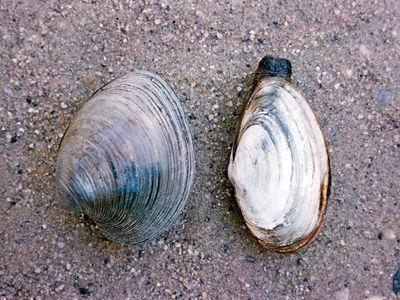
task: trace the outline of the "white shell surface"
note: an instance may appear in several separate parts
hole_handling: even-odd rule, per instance
[[[178,98],[166,82],[159,76],[146,72],[135,72],[111,82],[91,97],[78,112],[65,134],[60,146],[56,169],[56,181],[59,199],[67,207],[73,210],[82,212],[92,219],[107,238],[120,242],[139,243],[155,237],[169,227],[181,211],[187,201],[194,177],[194,155],[190,131]]]
[[[283,246],[291,250],[291,245],[298,243],[317,232],[325,210],[329,171],[327,153],[323,135],[313,112],[303,96],[286,80],[279,78],[267,78],[260,81],[246,105],[232,153],[228,170],[228,175],[235,188],[237,200],[246,223],[251,231],[258,239],[276,250]]]

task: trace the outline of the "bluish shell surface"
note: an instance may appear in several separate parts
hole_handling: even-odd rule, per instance
[[[190,131],[178,98],[166,82],[158,76],[147,72],[136,72],[111,82],[94,95],[79,111],[66,132],[60,146],[56,170],[56,180],[59,200],[67,207],[73,210],[82,212],[90,217],[97,225],[106,237],[119,242],[140,243],[153,238],[168,228],[180,213],[187,201],[194,177],[194,155]]]

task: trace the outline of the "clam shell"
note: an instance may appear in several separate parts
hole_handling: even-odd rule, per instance
[[[325,141],[316,117],[308,103],[298,90],[288,81],[282,78],[264,76],[255,86],[251,97],[245,104],[237,133],[237,137],[231,155],[228,171],[229,178],[235,188],[236,198],[248,228],[264,247],[276,252],[294,252],[314,238],[320,227],[326,209],[329,171],[328,158]]]
[[[159,76],[146,72],[135,72],[113,81],[94,94],[90,100],[84,104],[75,117],[66,132],[60,145],[56,168],[56,182],[59,200],[70,210],[82,212],[92,219],[107,238],[118,242],[139,243],[152,239],[168,228],[180,213],[187,201],[194,177],[194,157],[191,134],[179,100],[167,83]]]

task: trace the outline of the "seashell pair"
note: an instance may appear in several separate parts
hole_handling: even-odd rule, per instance
[[[88,102],[83,105],[69,126],[61,142],[56,167],[56,181],[58,198],[69,209],[82,212],[93,220],[108,239],[115,241],[136,244],[156,237],[171,225],[186,204],[194,178],[194,155],[190,131],[178,98],[166,82],[158,76],[147,72],[135,72],[111,82],[94,94]],[[265,248],[278,252],[293,252],[308,243],[318,232],[326,207],[329,168],[326,147],[316,117],[302,95],[290,82],[291,66],[289,61],[266,56],[261,61],[255,74],[250,97],[243,106],[229,163],[228,176],[235,189],[237,201],[247,225],[252,233]]]

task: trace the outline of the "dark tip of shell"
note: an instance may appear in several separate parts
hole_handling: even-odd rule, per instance
[[[285,79],[291,82],[292,68],[290,61],[286,59],[280,58],[275,58],[271,56],[267,55],[259,62],[258,67],[256,71],[256,75],[259,80],[265,77],[280,77]]]
[[[254,91],[257,85],[262,79],[270,77],[279,77],[283,78],[291,83],[292,68],[289,60],[281,58],[275,58],[271,56],[267,55],[260,61],[256,70],[253,74],[249,75],[244,82],[245,84],[245,94],[247,98],[242,106],[237,125],[240,124],[245,112],[247,103]],[[238,143],[238,139],[239,129],[237,129],[234,143],[233,148],[232,156],[234,160]]]

